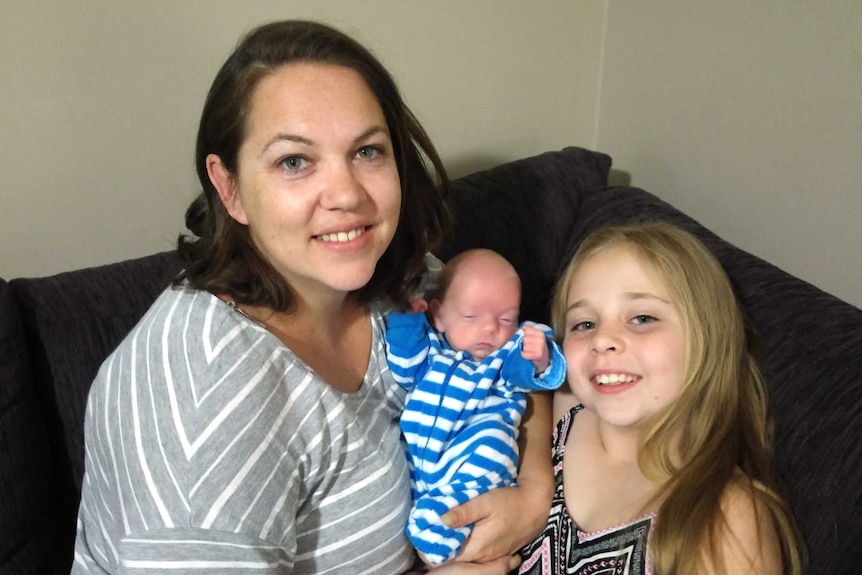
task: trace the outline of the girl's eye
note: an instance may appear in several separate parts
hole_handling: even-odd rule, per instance
[[[640,314],[633,317],[632,322],[637,325],[649,324],[658,320],[656,318],[647,314]]]
[[[586,331],[595,329],[596,325],[595,322],[589,321],[581,321],[583,322],[576,323],[571,327],[571,331]]]
[[[380,155],[382,152],[381,148],[374,146],[362,146],[357,152],[357,156],[362,159],[373,159]]]
[[[305,168],[308,163],[308,160],[300,156],[288,156],[279,161],[279,165],[287,171],[292,172],[297,172]]]

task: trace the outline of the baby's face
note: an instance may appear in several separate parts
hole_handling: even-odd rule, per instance
[[[445,298],[434,311],[435,324],[438,330],[443,331],[449,344],[456,350],[469,352],[476,359],[483,359],[506,343],[517,332],[520,301],[520,283],[516,275],[505,270],[488,269],[466,265],[457,272],[450,285]]]

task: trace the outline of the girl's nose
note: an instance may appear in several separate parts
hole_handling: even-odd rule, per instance
[[[596,329],[592,338],[592,350],[598,353],[613,352],[621,352],[624,348],[624,342],[616,330],[609,326],[598,326]]]

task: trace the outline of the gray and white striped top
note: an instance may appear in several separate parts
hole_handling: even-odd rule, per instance
[[[385,358],[383,316],[379,309],[372,312],[373,350],[363,386],[356,394],[342,394],[329,386],[269,332],[209,293],[169,287],[102,366],[90,392],[85,423],[86,456],[73,573],[352,573],[395,574],[407,570],[414,556],[403,532],[410,502],[408,473],[397,422],[404,405],[404,392],[391,378]]]

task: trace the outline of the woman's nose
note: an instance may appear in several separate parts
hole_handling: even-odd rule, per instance
[[[359,205],[365,195],[365,188],[355,172],[353,165],[349,162],[333,164],[329,172],[328,177],[321,195],[320,203],[325,209],[342,210],[352,209]]]

